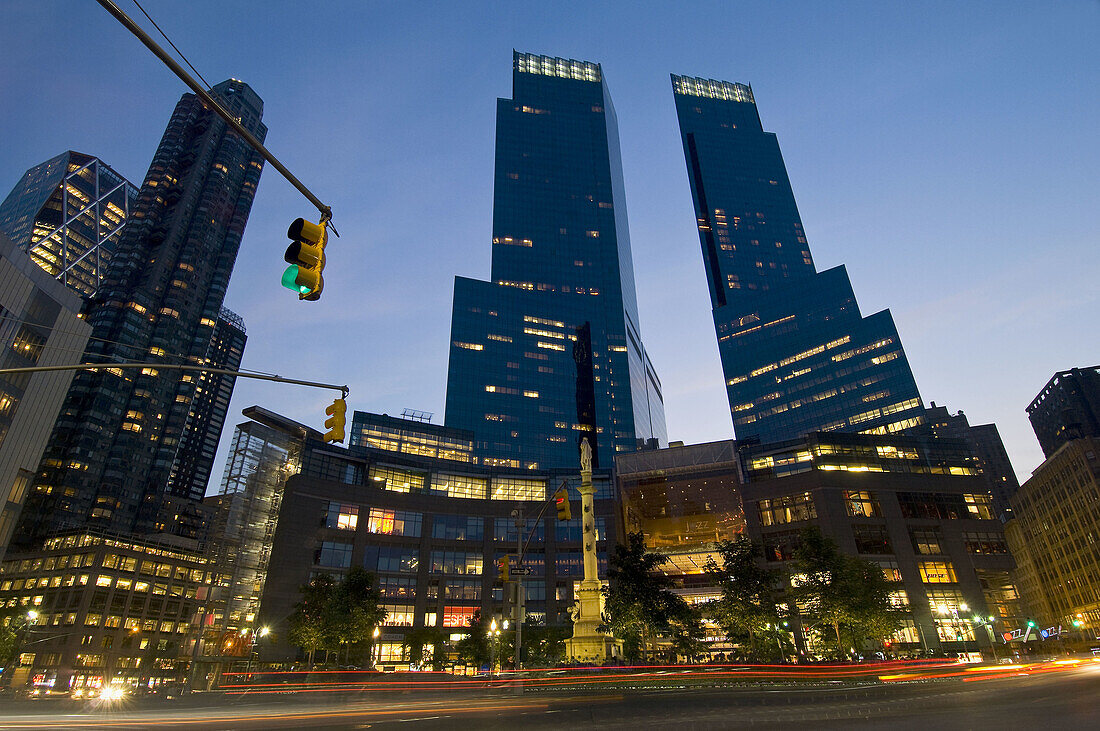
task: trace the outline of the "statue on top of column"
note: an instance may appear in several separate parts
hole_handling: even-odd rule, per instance
[[[580,447],[581,451],[581,472],[591,472],[592,468],[592,452],[587,437],[583,437]]]

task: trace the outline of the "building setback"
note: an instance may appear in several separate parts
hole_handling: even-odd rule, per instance
[[[991,632],[965,622],[974,613],[995,617],[994,629],[1015,628],[1019,611],[1009,573],[1013,564],[984,482],[966,444],[959,440],[929,437],[812,433],[801,439],[766,445],[728,441],[623,455],[616,458],[616,483],[622,496],[625,529],[644,532],[648,543],[673,559],[668,567],[688,600],[701,601],[717,595],[702,570],[715,541],[745,534],[763,548],[763,559],[770,568],[783,568],[792,557],[805,527],[816,526],[845,553],[876,562],[893,585],[892,602],[909,613],[893,640],[905,651],[989,651]]]
[[[41,267],[82,297],[94,295],[102,282],[107,267],[137,197],[137,188],[96,157],[72,151],[68,151],[28,170],[0,206],[0,231],[6,234]]]
[[[133,360],[204,364],[262,168],[262,158],[194,95],[185,94],[174,110],[100,289],[86,306],[86,319],[94,333],[84,357],[93,360]],[[166,487],[187,425],[198,381],[195,375],[151,368],[139,371],[102,371],[81,373],[74,380],[41,463],[15,540],[30,547],[53,531],[79,529],[137,534],[163,532],[195,537],[201,531],[202,515],[198,504],[167,499]],[[231,79],[215,86],[213,92],[259,139],[264,137],[261,100],[245,83]]]
[[[0,368],[66,365],[77,363],[92,329],[78,317],[81,304],[79,297],[41,269],[5,235],[0,234]],[[0,560],[3,557],[60,407],[73,377],[73,371],[0,375]]]
[[[1100,437],[1100,365],[1086,368],[1075,368],[1056,373],[1027,408],[1028,416],[1045,457],[1050,457],[1064,444],[1070,440],[1085,437]]]
[[[445,424],[475,433],[475,453],[482,464],[538,469],[576,466],[581,437],[589,437],[595,466],[610,466],[614,453],[634,450],[640,440],[666,441],[661,386],[643,346],[637,308],[616,117],[599,64],[514,52],[513,99],[498,99],[494,191],[491,282],[456,277],[453,307]]]
[[[921,399],[889,310],[862,317],[844,266],[816,271],[775,134],[765,132],[749,85],[672,75],[672,81],[724,376],[736,436],[770,442],[796,438],[810,431],[846,431],[883,434],[908,430],[924,422]]]
[[[947,408],[932,402],[926,413],[926,424],[932,435],[965,440],[978,460],[978,464],[987,481],[997,514],[1004,522],[1011,517],[1010,499],[1019,488],[1019,483],[995,424],[971,425],[962,410],[952,416]]]

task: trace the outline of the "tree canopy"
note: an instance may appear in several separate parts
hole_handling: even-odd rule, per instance
[[[879,565],[863,559],[841,553],[835,542],[823,535],[817,527],[811,527],[801,531],[799,547],[794,552],[792,590],[802,612],[803,624],[816,631],[822,641],[832,647],[832,654],[839,657],[846,654],[846,647],[860,648],[868,638],[879,643],[899,626],[899,616],[890,603],[891,588]]]
[[[309,664],[313,664],[316,650],[324,650],[327,658],[330,652],[338,654],[343,650],[347,661],[353,648],[362,648],[371,644],[373,630],[384,621],[387,612],[378,604],[381,597],[373,574],[360,567],[354,567],[338,582],[329,574],[321,574],[299,589],[302,596],[289,620],[288,640],[307,652]]]
[[[624,654],[632,661],[644,656],[658,636],[681,637],[681,644],[688,647],[690,638],[701,638],[698,614],[689,607],[683,598],[674,592],[672,580],[659,569],[670,561],[666,556],[646,550],[643,533],[630,533],[625,542],[617,545],[609,558],[609,585],[604,588],[604,615],[602,627],[624,643]]]

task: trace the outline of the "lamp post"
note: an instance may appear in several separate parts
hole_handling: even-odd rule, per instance
[[[488,634],[490,643],[490,656],[489,679],[493,680],[495,660],[498,647],[501,631],[495,618],[491,620],[490,627]],[[504,621],[503,626],[507,628],[507,621]]]
[[[378,641],[380,636],[380,628],[376,626],[372,632],[373,645],[372,652],[372,663],[376,670],[381,661],[381,648]]]

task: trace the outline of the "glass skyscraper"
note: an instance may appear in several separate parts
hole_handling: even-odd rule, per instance
[[[184,94],[174,110],[98,292],[85,304],[85,318],[93,332],[84,357],[91,361],[132,360],[202,365],[210,355],[212,338],[263,166],[262,157],[192,94]],[[201,382],[194,374],[148,367],[142,370],[108,370],[79,373],[73,381],[38,470],[13,543],[32,545],[53,531],[77,529],[132,533],[170,533],[196,538],[202,529],[200,504],[168,493],[167,486]],[[260,140],[265,136],[261,98],[244,82],[228,79],[211,90]]]
[[[742,84],[672,75],[672,81],[728,397],[737,438],[757,437],[765,442],[796,438],[807,432],[837,430],[870,433],[890,433],[912,429],[925,421],[920,396],[889,310],[862,317],[844,266],[816,271],[775,134],[764,132],[750,86]]]
[[[98,290],[111,257],[137,196],[137,188],[96,157],[72,151],[67,151],[28,170],[0,206],[0,231],[5,233],[41,267],[83,297],[89,297]]]
[[[578,444],[584,435],[593,443],[593,464],[610,467],[615,451],[633,451],[640,440],[666,441],[661,386],[643,346],[638,318],[616,118],[600,65],[593,63],[514,52],[513,98],[497,100],[497,120],[491,281],[455,278],[445,425],[475,432],[477,457],[483,464],[531,468],[571,467],[578,464]]]

